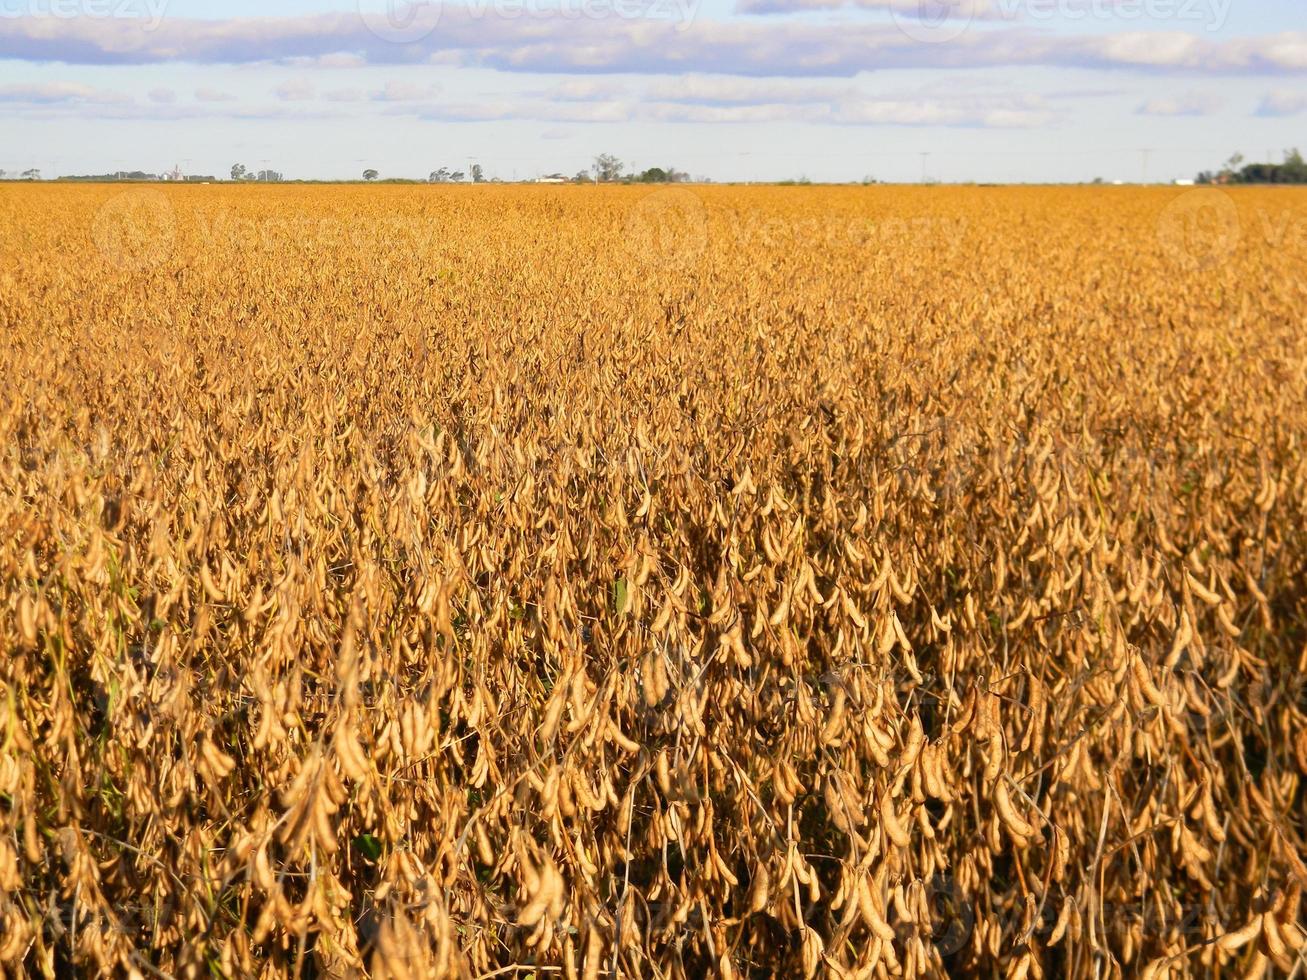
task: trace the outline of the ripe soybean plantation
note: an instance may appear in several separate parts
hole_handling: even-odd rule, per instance
[[[146,187],[0,187],[0,961],[10,975],[108,974],[141,977],[1049,977],[1280,976],[1303,971],[1307,750],[1307,331],[1307,197],[1297,190],[1125,188]]]

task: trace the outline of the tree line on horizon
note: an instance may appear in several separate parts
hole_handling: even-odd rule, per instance
[[[1247,163],[1242,154],[1235,153],[1218,171],[1204,171],[1197,176],[1197,184],[1307,184],[1307,163],[1297,148],[1285,152],[1283,162],[1279,164],[1265,163]]]

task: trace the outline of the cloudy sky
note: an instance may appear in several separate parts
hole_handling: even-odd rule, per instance
[[[424,176],[441,165],[464,170],[471,160],[505,180],[584,168],[605,150],[636,166],[668,165],[716,179],[911,180],[1169,180],[1217,165],[1236,150],[1258,160],[1307,142],[1307,23],[1300,0],[445,0],[408,6],[396,0],[222,0],[154,0],[0,0],[0,169],[40,168],[45,175],[139,169],[226,174],[234,161],[308,178],[357,177],[366,166],[394,176]]]

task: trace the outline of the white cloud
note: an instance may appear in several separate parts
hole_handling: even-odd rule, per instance
[[[391,81],[384,84],[382,89],[373,94],[372,98],[376,101],[389,102],[412,102],[425,101],[431,98],[436,92],[436,87],[419,85],[398,81]]]
[[[1283,90],[1277,90],[1267,94],[1263,99],[1255,114],[1265,117],[1288,117],[1297,115],[1307,112],[1307,92]]]
[[[387,81],[380,89],[370,91],[355,87],[330,90],[322,94],[321,98],[326,101],[341,103],[352,103],[369,101],[391,103],[409,103],[430,101],[438,92],[440,87],[433,85],[423,85],[401,81]]]
[[[311,69],[350,69],[364,67],[367,63],[366,59],[357,53],[339,51],[310,57],[297,56],[281,59],[281,63],[291,67]]]
[[[1160,96],[1148,99],[1138,107],[1137,112],[1143,115],[1168,117],[1189,116],[1205,116],[1216,112],[1220,107],[1220,99],[1201,93],[1185,93],[1174,95]]]
[[[609,79],[574,79],[559,84],[542,93],[545,97],[563,101],[590,101],[608,99],[625,91],[624,86]]]
[[[1085,46],[1088,50],[1096,53],[1107,62],[1125,66],[1170,67],[1198,67],[1208,46],[1192,34],[1172,32],[1129,32],[1094,40]]]
[[[305,101],[313,98],[315,93],[314,86],[309,81],[302,79],[291,79],[278,86],[273,90],[277,98],[283,101]]]
[[[852,91],[846,87],[834,88],[828,85],[792,80],[768,80],[730,76],[713,76],[698,74],[691,74],[678,78],[662,78],[654,81],[648,91],[650,96],[663,101],[715,105],[754,104],[796,104],[828,101],[848,96]]]
[[[701,80],[704,84],[688,86],[684,98],[650,102],[639,108],[641,117],[667,122],[713,123],[763,123],[774,122],[835,123],[849,125],[968,127],[989,128],[1029,128],[1048,125],[1057,118],[1038,97],[1006,95],[917,97],[905,95],[869,95],[850,89],[741,79]],[[675,88],[667,84],[654,87],[653,91]]]
[[[196,89],[194,95],[197,101],[209,103],[219,103],[236,101],[236,96],[226,92],[210,88],[202,87]]]
[[[151,32],[123,19],[0,17],[0,59],[87,64],[199,63],[204,64],[294,63],[322,67],[443,63],[538,73],[619,72],[677,75],[690,72],[760,76],[852,77],[862,71],[919,68],[953,69],[1001,66],[1040,66],[1095,69],[1140,68],[1214,76],[1228,74],[1268,75],[1307,72],[1307,33],[1298,30],[1222,41],[1199,29],[1080,34],[1047,31],[1042,25],[968,29],[947,43],[919,44],[885,18],[875,23],[692,19],[689,23],[621,18],[512,18],[480,16],[466,7],[445,8],[437,30],[411,43],[389,43],[370,31],[357,15],[341,13],[279,18],[266,17],[207,20],[168,17]]]
[[[1027,96],[996,96],[923,99],[893,96],[870,97],[849,89],[823,89],[821,101],[748,101],[743,90],[730,89],[734,102],[676,100],[653,97],[638,102],[622,99],[598,99],[591,101],[551,101],[531,97],[423,105],[417,112],[420,118],[467,122],[524,119],[572,123],[637,122],[680,124],[753,124],[781,122],[858,125],[927,126],[994,128],[1027,128],[1050,124],[1058,118],[1040,99]],[[567,138],[573,134],[563,130],[545,138]]]
[[[1000,4],[992,0],[737,0],[734,11],[745,14],[785,14],[853,8],[876,11],[889,11],[906,18],[927,19],[932,22],[1013,19],[1020,15],[1023,4],[1011,2]],[[1032,7],[1039,1],[1031,0]]]
[[[1282,35],[1266,46],[1264,56],[1271,64],[1286,70],[1307,70],[1307,34],[1298,33],[1294,35]]]
[[[833,121],[859,125],[936,126],[944,127],[1030,128],[1049,125],[1057,117],[1036,99],[928,99],[924,100],[902,99],[864,99],[850,100],[837,106],[832,116]]]
[[[50,83],[0,86],[0,102],[35,105],[82,104],[106,105],[130,103],[131,97],[121,93],[99,90],[82,84],[56,82]]]
[[[739,123],[758,123],[811,120],[829,116],[829,110],[824,107],[817,109],[788,105],[736,105],[728,106],[675,103],[652,103],[643,107],[642,114],[646,118],[663,122],[720,124]]]
[[[418,113],[419,118],[446,121],[478,122],[510,120],[527,120],[575,123],[626,122],[634,117],[633,107],[623,102],[554,103],[526,99],[504,99],[454,103],[441,103],[422,107]]]
[[[976,123],[964,123],[964,125],[977,125],[983,128],[1002,129],[1033,129],[1045,127],[1054,121],[1055,117],[1051,112],[1031,109],[993,109],[981,113]]]

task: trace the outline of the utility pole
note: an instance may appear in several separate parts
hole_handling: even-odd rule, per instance
[[[922,160],[922,183],[925,184],[929,182],[928,175],[928,163],[931,155],[930,151],[924,151],[920,153]]]

